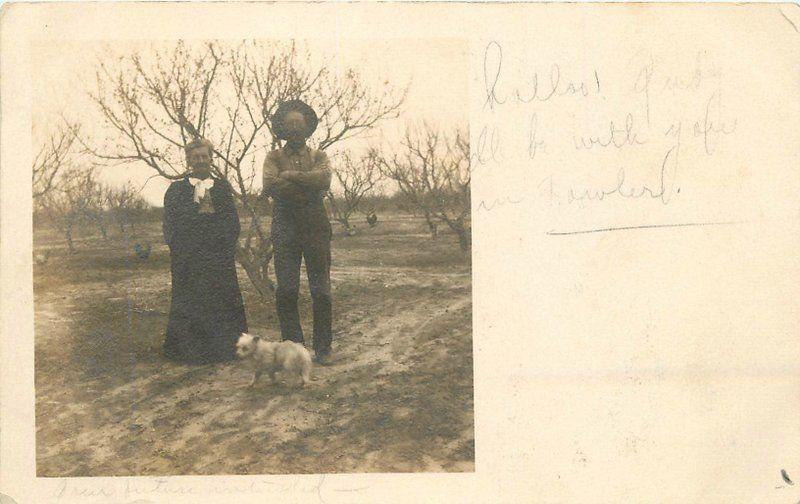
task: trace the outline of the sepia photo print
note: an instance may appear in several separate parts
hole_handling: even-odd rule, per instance
[[[35,339],[36,476],[72,476],[230,475],[383,472],[469,472],[474,471],[470,168],[467,41],[456,39],[341,39],[141,40],[34,44],[31,49],[33,238]]]

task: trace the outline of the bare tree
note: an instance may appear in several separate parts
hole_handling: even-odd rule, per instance
[[[399,152],[378,156],[380,171],[388,178],[396,182],[400,190],[412,204],[422,212],[434,235],[437,221],[445,223],[458,237],[461,249],[466,251],[471,248],[469,141],[466,132],[457,129],[448,135],[425,124],[422,128],[407,130]]]
[[[237,250],[237,259],[260,295],[265,299],[274,288],[267,271],[272,258],[272,245],[256,197],[257,167],[267,150],[281,146],[271,131],[271,119],[279,103],[287,99],[304,98],[319,112],[320,120],[318,148],[324,149],[371,128],[381,120],[397,116],[407,94],[388,88],[374,94],[353,71],[343,79],[335,78],[321,65],[313,65],[309,56],[292,44],[283,45],[250,41],[232,47],[213,42],[194,47],[180,41],[172,50],[155,50],[144,55],[136,53],[120,58],[114,69],[102,62],[97,75],[97,89],[91,95],[102,114],[109,133],[102,146],[89,148],[99,158],[114,163],[145,163],[158,176],[175,180],[185,175],[183,147],[193,138],[202,136],[215,143],[215,174],[230,181],[243,216],[244,237]]]
[[[95,224],[100,232],[103,240],[108,240],[108,224],[107,220],[108,214],[108,202],[106,197],[107,191],[106,187],[99,183],[92,174],[90,178],[86,181],[84,214],[87,219]]]
[[[73,124],[63,121],[56,126],[52,132],[40,145],[33,160],[32,167],[32,192],[34,201],[45,195],[53,188],[53,184],[59,174],[68,165],[69,157],[78,134],[79,128],[77,124]]]
[[[351,232],[350,218],[359,208],[363,198],[373,190],[383,176],[378,167],[377,151],[370,150],[356,160],[349,151],[344,151],[336,156],[333,161],[333,173],[340,186],[339,190],[332,190],[328,192],[329,205],[333,218],[344,226],[346,232]]]
[[[77,168],[70,168],[62,172],[57,184],[43,195],[37,202],[54,225],[63,233],[68,245],[70,252],[75,252],[74,241],[74,231],[79,224],[91,221],[96,222],[97,202],[103,194],[100,184],[96,181],[94,171]]]
[[[139,217],[150,208],[149,203],[141,196],[140,191],[129,182],[119,187],[108,187],[105,191],[105,198],[110,212],[115,222],[119,228],[121,234],[126,235],[129,230],[136,234],[136,222]]]
[[[40,196],[36,201],[36,205],[51,223],[64,235],[70,252],[75,252],[73,237],[74,229],[77,223],[78,213],[74,212],[71,202],[67,196],[67,192],[62,188],[56,191],[47,191]]]

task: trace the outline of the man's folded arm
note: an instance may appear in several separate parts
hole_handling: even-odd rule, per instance
[[[264,160],[263,169],[262,197],[270,196],[274,197],[276,192],[277,187],[281,180],[279,174],[277,166],[271,158],[269,152]]]
[[[263,172],[263,184],[262,197],[270,196],[274,198],[276,197],[284,199],[295,200],[304,196],[299,185],[280,176],[277,166],[269,153],[264,161]]]
[[[285,180],[291,181],[301,185],[306,188],[318,191],[327,191],[330,187],[332,174],[328,157],[324,152],[318,151],[315,155],[315,162],[312,170],[304,172],[293,171],[285,173]]]

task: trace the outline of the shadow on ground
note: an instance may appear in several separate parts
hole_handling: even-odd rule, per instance
[[[282,382],[246,389],[250,373],[237,363],[196,366],[179,365],[163,360],[160,352],[169,304],[169,257],[165,246],[156,246],[147,262],[133,258],[125,242],[83,240],[74,255],[43,242],[35,246],[56,248],[47,264],[35,268],[37,476],[61,476],[449,471],[472,471],[474,467],[470,260],[448,236],[432,241],[412,225],[393,235],[385,223],[354,237],[337,237],[333,243],[334,334],[338,361],[331,367],[315,368],[311,385],[303,389]],[[260,300],[240,273],[251,330],[277,340],[276,323],[272,300]],[[310,301],[306,286],[301,300],[304,327],[310,327]],[[148,232],[157,237],[156,225]]]

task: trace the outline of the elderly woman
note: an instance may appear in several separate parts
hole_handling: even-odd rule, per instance
[[[230,184],[211,175],[213,146],[206,140],[198,139],[187,145],[185,151],[191,174],[171,184],[165,195],[163,228],[164,238],[170,249],[172,288],[171,306],[164,347],[165,357],[175,360],[190,363],[208,363],[235,359],[235,345],[240,333],[248,330],[235,265],[235,252],[240,226]]]

